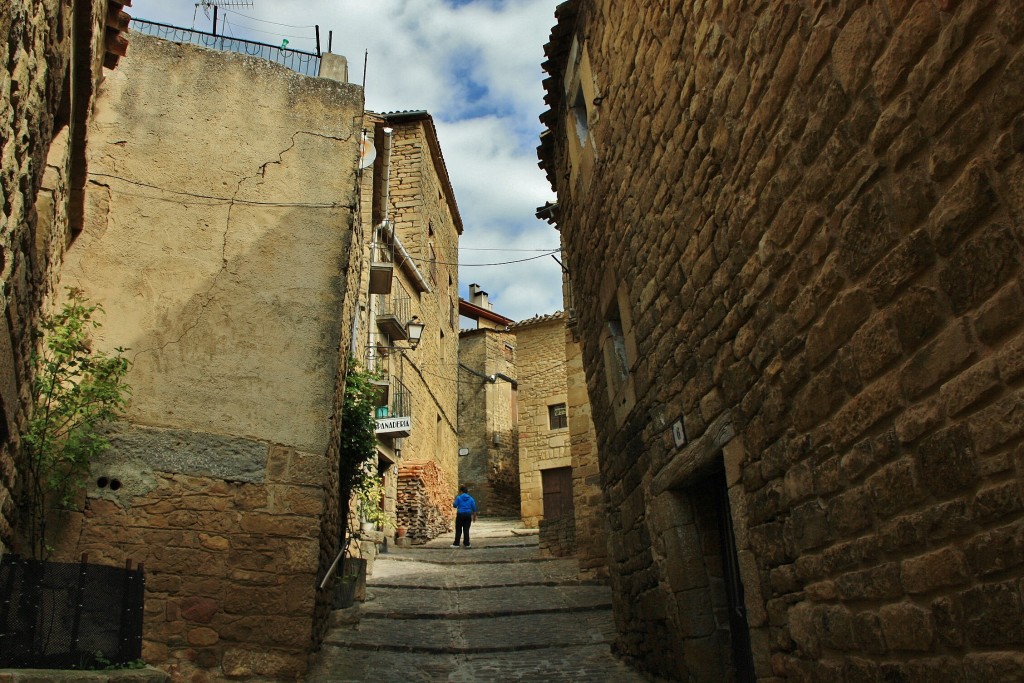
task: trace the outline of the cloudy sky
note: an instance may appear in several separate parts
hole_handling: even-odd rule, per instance
[[[460,291],[465,298],[469,283],[478,283],[488,292],[497,312],[517,320],[562,308],[560,267],[549,255],[509,265],[478,267],[470,265],[504,262],[534,257],[558,247],[558,234],[550,225],[534,218],[535,209],[553,197],[536,157],[543,101],[541,61],[558,0],[253,0],[252,6],[220,9],[220,33],[277,45],[286,38],[291,48],[314,51],[314,24],[320,24],[322,47],[326,51],[328,31],[333,31],[333,51],[349,58],[351,81],[361,81],[364,51],[368,51],[365,106],[372,111],[427,110],[433,115],[465,227],[460,247]],[[210,32],[212,22],[194,0],[135,0],[128,12],[136,17]]]

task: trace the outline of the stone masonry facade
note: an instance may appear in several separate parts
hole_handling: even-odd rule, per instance
[[[459,368],[458,372],[460,447],[468,452],[459,456],[459,481],[468,486],[482,515],[516,517],[520,516],[520,476],[518,416],[518,386],[499,376],[515,379],[517,375],[517,342],[515,334],[501,329],[479,328],[461,331],[459,337]],[[493,374],[495,382],[487,380]]]
[[[610,535],[608,564],[615,602],[619,652],[656,675],[688,681],[1003,681],[1024,679],[1024,554],[1020,540],[1024,526],[1024,297],[1020,273],[1024,241],[1024,4],[970,0],[709,3],[678,1],[644,5],[572,0],[559,6],[547,53],[547,128],[538,153],[558,196],[555,218],[563,239],[597,440]]]
[[[84,158],[85,130],[102,76],[104,60],[110,68],[116,64],[115,55],[107,53],[107,41],[123,54],[128,42],[119,34],[128,20],[119,3],[12,0],[0,14],[0,32],[5,50],[5,67],[0,72],[0,275],[3,285],[0,321],[0,466],[0,554],[16,546],[16,498],[19,484],[15,453],[17,438],[29,403],[31,337],[41,307],[53,291],[65,249],[81,227],[81,192],[86,166]],[[105,30],[109,15],[112,24]],[[75,79],[74,93],[69,84]]]
[[[541,472],[546,469],[571,467],[570,435],[568,427],[565,350],[565,315],[560,313],[540,316],[514,324],[511,329],[516,333],[518,361],[517,367],[520,381],[518,426],[519,436],[519,461],[522,521],[526,527],[536,527],[545,514]],[[561,406],[562,414],[552,420],[551,412]]]

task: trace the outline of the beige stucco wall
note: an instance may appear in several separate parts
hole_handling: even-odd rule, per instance
[[[109,77],[93,123],[88,227],[69,257],[62,284],[82,287],[109,312],[99,340],[102,346],[127,346],[134,364],[129,379],[135,391],[128,415],[139,422],[271,440],[315,453],[324,451],[338,338],[341,289],[338,272],[345,249],[354,194],[355,132],[362,99],[359,89],[332,81],[306,78],[270,63],[169,43],[133,33],[133,60]]]
[[[517,363],[520,382],[519,391],[519,457],[521,504],[521,514],[524,525],[534,528],[544,515],[541,471],[545,469],[572,466],[569,428],[550,429],[548,406],[567,402],[567,390],[565,356],[565,322],[563,314],[557,313],[523,322],[513,326],[517,341]]]
[[[340,357],[347,351],[362,252],[362,236],[353,230],[357,141],[364,107],[359,87],[300,76],[270,62],[132,35],[132,56],[108,79],[92,126],[85,230],[67,253],[61,284],[80,287],[107,311],[96,339],[97,348],[130,347],[132,396],[125,421],[113,434],[111,451],[94,466],[85,514],[73,517],[65,530],[64,554],[88,551],[91,558],[117,565],[130,558],[147,566],[144,658],[179,677],[292,679],[301,674],[324,611],[325,596],[314,591],[337,537],[336,454],[328,447],[337,441]],[[98,487],[98,475],[120,480],[119,491]]]

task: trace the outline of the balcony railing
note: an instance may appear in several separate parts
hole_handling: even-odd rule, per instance
[[[370,293],[377,294],[390,294],[392,290],[392,283],[394,267],[394,248],[388,236],[386,228],[382,225],[376,229],[376,234],[371,247],[370,282]]]
[[[377,326],[393,341],[401,341],[408,338],[407,324],[411,318],[411,306],[410,297],[400,289],[389,295],[378,295],[377,318]]]
[[[384,434],[391,437],[408,437],[411,429],[412,401],[410,392],[398,378],[392,376],[387,386],[387,393],[379,399],[379,404],[375,410],[376,426],[375,430],[377,434]]]
[[[187,43],[213,49],[256,57],[280,64],[303,75],[315,77],[319,75],[321,57],[317,54],[238,38],[178,27],[137,18],[133,18],[130,23],[130,29],[178,43]]]

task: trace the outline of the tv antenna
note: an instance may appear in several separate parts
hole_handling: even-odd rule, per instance
[[[210,10],[212,7],[213,35],[218,35],[218,12],[219,8],[253,7],[253,0],[199,0],[195,5],[196,8],[202,7],[207,17],[210,18]]]

